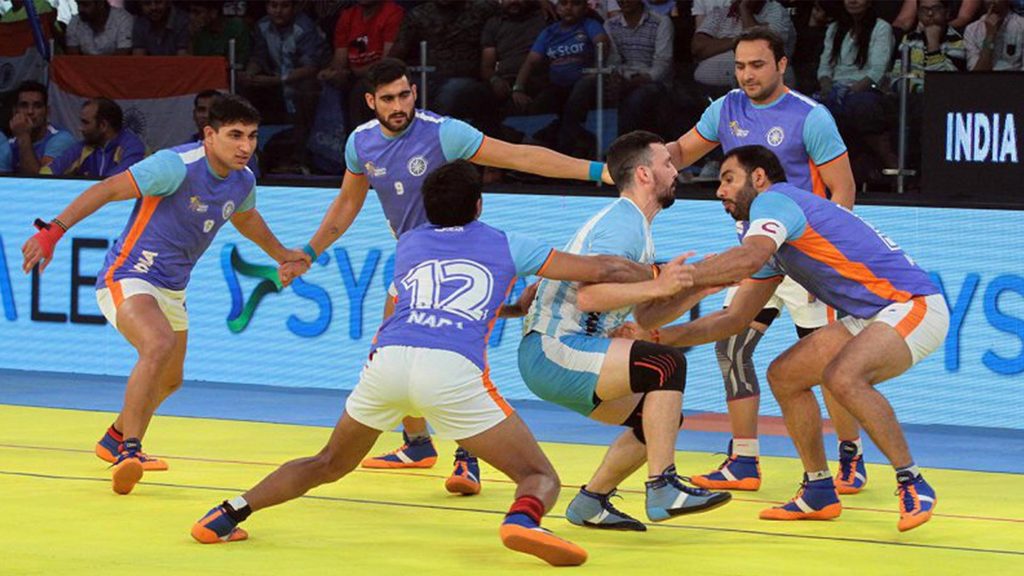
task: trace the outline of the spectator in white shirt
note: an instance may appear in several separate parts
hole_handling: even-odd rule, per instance
[[[605,22],[605,27],[614,47],[611,62],[615,68],[616,78],[621,89],[619,102],[618,133],[624,134],[641,128],[659,134],[658,103],[665,100],[671,80],[672,66],[673,27],[669,17],[653,12],[640,0],[618,0],[621,12]]]
[[[99,55],[130,54],[132,46],[133,17],[122,8],[111,7],[106,0],[78,0],[79,13],[70,20],[66,36],[68,54],[77,55]]]
[[[1010,0],[985,0],[986,14],[979,20],[974,22],[967,27],[964,37],[967,50],[968,69],[972,71],[993,71],[1024,70],[1024,17],[1010,10]]]

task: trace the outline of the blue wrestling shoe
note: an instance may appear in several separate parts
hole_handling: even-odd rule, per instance
[[[839,468],[835,482],[838,494],[855,494],[860,492],[867,483],[867,473],[862,454],[857,454],[857,448],[855,443],[850,441],[842,441],[839,448]]]
[[[503,544],[511,550],[535,556],[555,566],[575,566],[582,565],[588,558],[587,552],[579,546],[555,535],[550,531],[543,528],[535,521],[525,514],[515,513],[509,513],[501,525],[499,533]]]
[[[842,505],[838,497],[832,478],[810,481],[805,472],[799,492],[789,501],[782,505],[762,510],[759,517],[764,520],[829,520],[839,517],[842,511]]]
[[[211,544],[244,540],[248,538],[247,532],[239,526],[227,513],[222,504],[210,510],[206,515],[194,524],[191,530],[192,537],[199,542],[205,544]]]
[[[460,447],[455,451],[454,470],[444,484],[447,491],[454,494],[471,495],[478,494],[481,490],[480,470],[477,458],[472,456],[469,452]]]
[[[917,527],[931,519],[937,500],[935,491],[923,478],[920,474],[915,477],[908,472],[897,472],[898,487],[897,492],[900,504],[900,519],[898,523],[899,532],[906,531]]]
[[[435,465],[437,458],[437,452],[430,437],[410,439],[403,430],[404,445],[393,451],[379,456],[367,458],[360,463],[363,468],[389,469],[414,468],[430,468]]]
[[[588,491],[582,486],[579,492],[570,503],[566,511],[566,517],[573,525],[602,529],[632,531],[646,531],[647,527],[640,521],[618,510],[609,500],[617,494],[614,490],[607,494],[600,494]]]
[[[727,503],[731,498],[731,494],[727,492],[712,492],[702,488],[688,486],[683,483],[684,478],[678,476],[674,465],[668,468],[659,476],[646,482],[646,505],[648,518],[654,522],[663,521],[675,516],[712,510]]]

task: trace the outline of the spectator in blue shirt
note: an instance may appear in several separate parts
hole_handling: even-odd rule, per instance
[[[9,128],[13,137],[8,140],[11,158],[10,163],[10,171],[25,175],[37,175],[40,168],[74,144],[74,137],[66,131],[58,129],[48,123],[48,99],[46,86],[36,81],[25,81],[17,88],[15,111],[10,121]]]
[[[11,150],[9,145],[4,142],[0,142],[0,174],[8,173],[12,171],[11,156]]]
[[[145,156],[145,147],[142,141],[133,133],[123,127],[123,113],[118,103],[106,98],[97,98],[86,102],[82,107],[80,119],[81,125],[82,141],[76,143],[46,165],[40,170],[40,174],[76,176],[92,178],[106,178],[122,172]]]
[[[559,0],[557,8],[561,20],[544,29],[535,42],[528,57],[520,69],[513,87],[513,100],[518,108],[532,113],[551,112],[561,113],[557,147],[559,151],[568,154],[575,153],[578,142],[584,134],[582,123],[596,95],[596,75],[583,71],[595,65],[597,49],[601,49],[607,58],[610,54],[608,37],[602,25],[596,20],[586,16],[588,9],[586,0]],[[549,66],[549,87],[534,100],[524,90],[534,68],[546,61]]]

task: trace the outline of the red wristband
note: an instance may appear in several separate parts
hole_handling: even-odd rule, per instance
[[[51,260],[54,248],[64,234],[64,230],[59,226],[44,222],[40,219],[36,219],[34,224],[39,231],[33,236],[36,239],[44,253],[45,260]]]

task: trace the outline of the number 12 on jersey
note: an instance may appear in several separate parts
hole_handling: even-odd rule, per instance
[[[494,277],[489,270],[477,262],[464,259],[427,260],[409,271],[401,281],[401,285],[411,293],[411,306],[415,309],[430,309],[446,311],[473,321],[485,320],[488,312],[487,307],[493,292]]]

